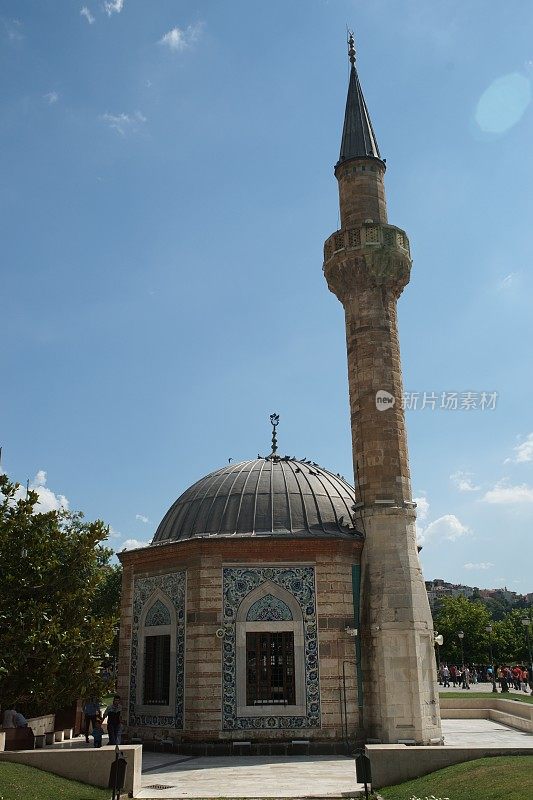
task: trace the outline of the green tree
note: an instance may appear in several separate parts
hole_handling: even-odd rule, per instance
[[[464,658],[466,663],[489,663],[489,636],[485,629],[492,621],[490,614],[485,605],[479,600],[472,601],[463,596],[457,597],[444,597],[440,602],[434,618],[434,629],[444,636],[444,642],[441,648],[441,660],[459,664],[461,660],[461,644],[458,634],[459,630],[464,632],[463,644]]]
[[[514,609],[506,614],[502,620],[495,622],[494,627],[494,647],[495,659],[502,664],[528,664],[529,658],[525,629],[522,623],[523,618],[529,618],[529,614],[527,610]]]
[[[0,702],[3,707],[16,701],[30,714],[49,712],[65,706],[78,697],[104,690],[100,672],[100,663],[110,649],[118,619],[117,569],[109,564],[113,551],[103,545],[109,530],[102,521],[85,522],[82,514],[63,511],[36,513],[37,494],[30,490],[24,499],[18,499],[18,485],[11,482],[6,475],[0,475]]]

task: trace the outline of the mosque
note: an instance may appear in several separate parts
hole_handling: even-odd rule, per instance
[[[350,74],[340,153],[334,172],[339,186],[341,227],[325,241],[323,269],[327,283],[345,308],[349,388],[355,486],[312,461],[278,454],[276,427],[280,418],[272,414],[272,452],[247,461],[231,463],[198,480],[175,501],[159,524],[150,547],[120,553],[123,571],[118,690],[124,701],[126,734],[134,740],[166,739],[183,752],[234,753],[336,752],[346,741],[427,744],[442,743],[434,657],[434,631],[415,540],[416,507],[411,495],[396,311],[397,300],[410,278],[411,258],[406,232],[388,223],[384,184],[385,160],[381,157],[356,68],[354,41],[349,35]]]

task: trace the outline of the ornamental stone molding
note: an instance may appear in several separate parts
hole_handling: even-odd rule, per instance
[[[411,264],[408,238],[404,231],[394,226],[373,223],[357,227],[338,231],[327,239],[324,248],[324,273],[330,290],[343,302],[365,289],[372,288],[382,288],[397,299],[409,281]]]

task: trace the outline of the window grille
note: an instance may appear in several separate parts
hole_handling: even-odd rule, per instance
[[[354,247],[360,246],[361,242],[360,230],[356,229],[348,230],[349,246]]]
[[[384,229],[384,243],[389,246],[394,246],[395,242],[396,244],[396,239],[395,234],[392,230],[388,229]]]
[[[335,234],[334,237],[334,246],[336,251],[344,248],[344,238],[343,234]]]
[[[250,706],[273,705],[293,705],[295,700],[294,647],[294,632],[247,632],[246,637],[246,664],[247,696],[246,703]]]
[[[145,645],[143,700],[144,705],[168,705],[169,701],[170,675],[170,634],[155,636],[145,636]]]
[[[379,243],[379,228],[376,226],[366,226],[365,231],[365,243]]]

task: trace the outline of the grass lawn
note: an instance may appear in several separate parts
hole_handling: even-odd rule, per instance
[[[98,800],[109,800],[110,790],[97,788],[63,778],[22,764],[3,761],[0,764],[0,800],[57,800]]]
[[[520,694],[506,693],[492,693],[492,691],[482,692],[469,692],[466,690],[461,690],[459,691],[442,692],[438,694],[440,699],[453,698],[451,699],[467,697],[471,699],[478,698],[498,698],[504,700],[509,700],[518,702],[533,703],[533,696],[524,693]]]
[[[500,757],[484,758],[448,767],[412,781],[379,790],[379,794],[388,800],[409,800],[413,797],[424,798],[434,796],[451,800],[530,800],[533,796],[533,756],[506,756]]]

